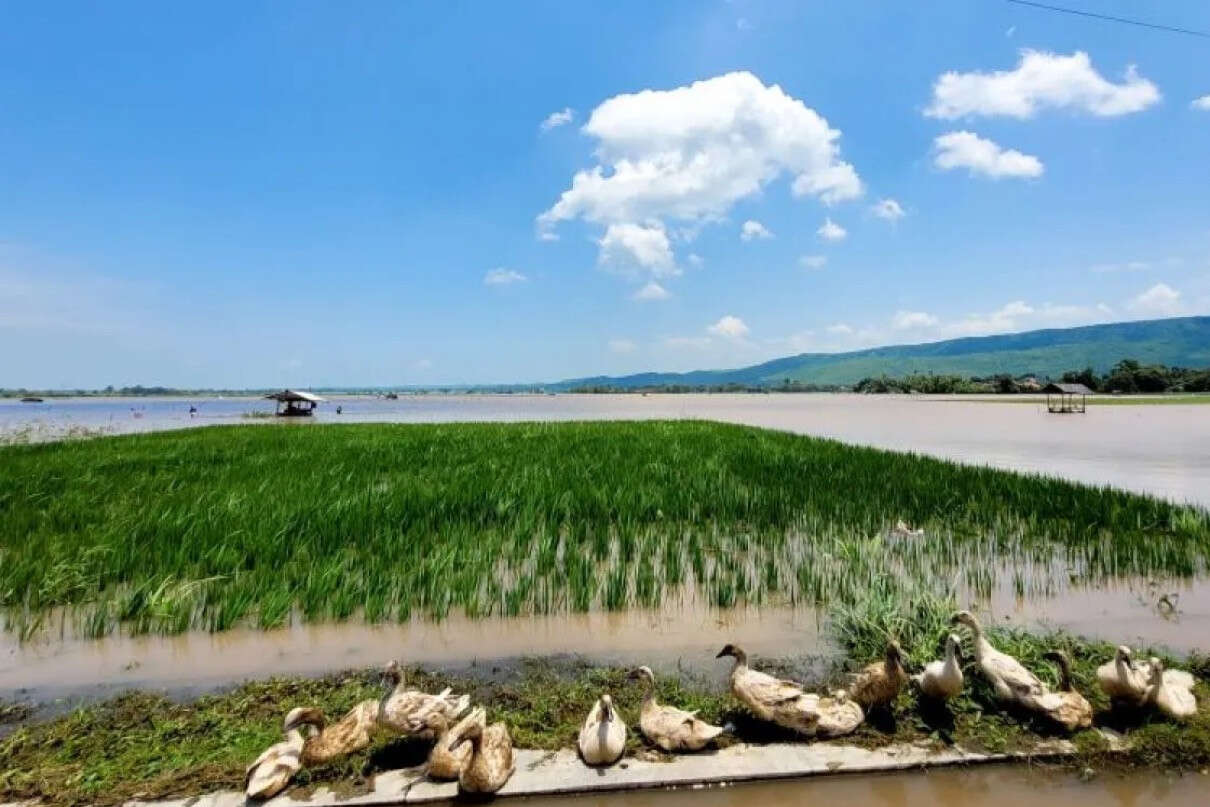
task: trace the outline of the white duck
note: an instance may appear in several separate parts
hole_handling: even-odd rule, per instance
[[[435,712],[441,714],[452,725],[469,707],[469,695],[453,696],[448,687],[436,696],[406,687],[402,670],[397,661],[392,660],[385,666],[382,674],[387,690],[379,703],[377,722],[387,728],[406,735],[432,740],[436,734],[429,725],[428,716]]]
[[[946,638],[945,658],[930,662],[924,668],[922,672],[913,676],[912,680],[916,683],[922,694],[935,700],[944,701],[956,696],[962,691],[964,680],[961,664],[962,659],[959,636],[951,633]]]
[[[696,711],[691,712],[658,703],[655,694],[655,677],[650,668],[643,665],[632,672],[629,677],[644,681],[646,689],[640,712],[640,728],[644,736],[655,745],[668,752],[700,750],[721,734],[725,729],[707,723],[696,716]]]
[[[292,719],[299,710],[295,708],[285,718],[285,740],[269,747],[246,769],[245,792],[248,799],[255,800],[269,799],[284,790],[302,765],[301,759],[305,741],[301,726],[296,725]]]
[[[1129,647],[1122,645],[1117,648],[1114,659],[1098,667],[1097,672],[1098,683],[1104,692],[1112,699],[1135,705],[1142,705],[1146,700],[1152,672],[1152,665],[1148,662],[1136,662]],[[1164,684],[1191,691],[1195,680],[1189,673],[1181,670],[1163,670],[1162,675]]]
[[[717,654],[715,658],[733,657],[735,662],[730,675],[730,689],[735,698],[746,706],[758,717],[765,720],[776,721],[775,714],[788,703],[795,700],[805,693],[804,688],[795,682],[777,678],[749,667],[746,653],[736,645],[729,643]]]
[[[1025,704],[1028,698],[1042,695],[1047,691],[1039,679],[1014,658],[995,649],[986,637],[978,620],[968,611],[960,611],[952,617],[951,623],[966,625],[972,632],[975,660],[980,670],[992,686],[997,698],[1003,701]]]
[[[1197,703],[1191,689],[1174,682],[1166,676],[1162,660],[1152,656],[1149,665],[1149,682],[1144,702],[1152,705],[1169,718],[1177,720],[1186,720],[1197,713]]]
[[[627,727],[615,709],[610,694],[603,694],[592,707],[580,731],[578,739],[578,747],[584,762],[590,765],[611,765],[619,759],[624,751],[627,735]]]

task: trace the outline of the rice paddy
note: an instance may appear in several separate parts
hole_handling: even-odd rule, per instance
[[[32,633],[54,610],[67,610],[81,633],[98,637],[114,630],[171,633],[196,628],[220,631],[245,622],[269,628],[296,620],[441,618],[455,608],[473,616],[623,609],[690,597],[719,607],[775,601],[825,606],[855,603],[888,578],[917,585],[888,587],[887,596],[902,602],[919,588],[942,597],[956,589],[983,595],[1005,580],[1025,597],[1072,584],[1134,575],[1184,577],[1202,574],[1210,553],[1210,517],[1207,512],[1138,495],[746,427],[691,421],[635,423],[232,426],[0,448],[0,601],[7,628]],[[899,520],[925,531],[921,536],[900,535],[892,529]]]

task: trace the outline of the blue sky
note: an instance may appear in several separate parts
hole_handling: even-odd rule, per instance
[[[590,374],[740,365],[785,354],[1098,321],[1210,312],[1210,98],[1210,47],[1206,40],[1046,12],[993,0],[843,3],[719,2],[395,3],[21,4],[7,8],[0,35],[0,386],[95,386],[132,383],[207,386],[440,384],[540,380]],[[1207,3],[1068,0],[1072,6],[1210,31]]]

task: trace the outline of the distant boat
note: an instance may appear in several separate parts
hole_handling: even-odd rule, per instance
[[[25,397],[21,398],[21,402],[30,403],[40,403],[44,402],[44,399],[40,397],[30,396]]]

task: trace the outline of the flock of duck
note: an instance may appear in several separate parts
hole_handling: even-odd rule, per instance
[[[376,728],[433,742],[426,769],[429,779],[456,781],[463,792],[489,794],[500,790],[515,770],[513,747],[508,727],[502,722],[487,724],[485,708],[470,709],[470,697],[445,690],[435,695],[407,688],[399,663],[391,661],[382,673],[389,690],[380,700],[364,700],[330,726],[317,708],[293,708],[284,719],[285,740],[270,747],[247,768],[246,795],[253,799],[267,799],[282,791],[301,767],[319,765],[368,747]],[[909,676],[898,642],[889,641],[885,658],[856,672],[848,689],[822,694],[807,691],[802,685],[752,669],[742,648],[728,643],[716,656],[735,659],[729,680],[731,693],[757,717],[810,738],[833,738],[854,732],[870,710],[888,706],[911,680],[924,698],[944,702],[964,690],[963,655],[960,637],[952,632],[946,637],[944,657],[926,665],[920,673]],[[1068,731],[1091,727],[1093,711],[1089,701],[1072,687],[1069,659],[1059,650],[1045,655],[1059,667],[1061,685],[1053,691],[1015,658],[994,648],[972,613],[961,610],[950,621],[970,630],[975,664],[1001,703],[1033,713]],[[1171,719],[1184,720],[1197,712],[1193,676],[1181,670],[1166,670],[1158,658],[1135,662],[1129,647],[1119,646],[1113,660],[1097,668],[1098,685],[1114,702],[1155,709]],[[669,753],[700,751],[726,730],[698,718],[697,713],[657,702],[654,673],[644,665],[629,674],[645,687],[638,725],[647,742]],[[624,752],[628,729],[609,694],[602,694],[592,707],[578,735],[579,754],[587,765],[606,766],[616,763]]]

